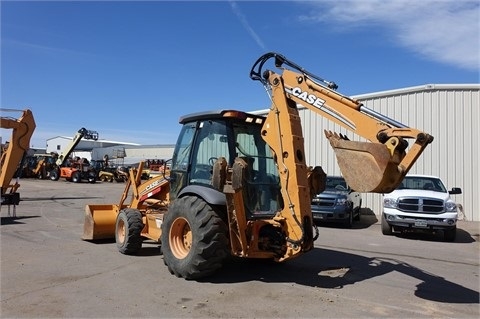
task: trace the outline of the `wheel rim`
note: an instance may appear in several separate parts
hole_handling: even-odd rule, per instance
[[[118,243],[119,243],[123,244],[125,240],[125,223],[121,218],[118,223],[117,230],[116,229],[117,236],[116,236]]]
[[[177,218],[173,223],[169,233],[169,241],[172,252],[176,258],[181,259],[185,258],[188,254],[191,248],[192,244],[192,232],[189,224],[187,220],[183,218]]]

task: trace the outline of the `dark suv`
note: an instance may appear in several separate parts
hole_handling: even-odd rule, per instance
[[[327,178],[325,191],[319,194],[312,200],[311,208],[313,215],[314,222],[341,222],[350,228],[352,225],[354,220],[358,221],[360,218],[360,211],[362,199],[360,193],[353,191],[347,184],[344,178],[339,176],[331,176]]]

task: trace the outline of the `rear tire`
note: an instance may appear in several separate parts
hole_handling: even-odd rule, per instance
[[[138,253],[142,245],[142,241],[141,232],[144,227],[142,219],[142,215],[139,211],[135,209],[131,209],[127,208],[120,211],[117,217],[115,230],[115,234],[116,244],[119,251],[123,254],[130,255],[134,255]]]
[[[389,225],[385,218],[385,214],[382,213],[381,222],[381,224],[382,234],[385,235],[389,236],[393,234],[392,228],[393,227]]]
[[[223,263],[229,254],[227,234],[228,230],[226,225],[214,209],[210,206],[202,199],[195,196],[186,196],[178,199],[173,202],[164,218],[162,226],[161,246],[164,262],[171,273],[178,277],[182,277],[186,279],[196,279],[208,276],[212,274],[223,266]]]

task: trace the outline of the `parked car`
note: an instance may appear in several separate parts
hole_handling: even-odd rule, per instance
[[[362,201],[361,194],[352,190],[347,184],[344,178],[340,176],[328,176],[326,182],[326,189],[312,200],[311,206],[314,222],[340,222],[345,224],[346,226],[351,227],[354,220],[358,221],[360,218],[360,210]]]
[[[456,236],[456,225],[458,216],[456,203],[450,198],[450,194],[461,194],[461,188],[455,187],[450,191],[447,190],[440,178],[434,176],[424,175],[407,175],[397,189],[390,193],[384,195],[383,204],[383,211],[381,221],[381,227],[383,235],[392,235],[394,231],[404,232],[407,231],[425,231],[433,233],[439,230],[443,232],[445,241],[454,241]]]

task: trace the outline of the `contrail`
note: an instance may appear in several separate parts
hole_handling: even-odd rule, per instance
[[[254,40],[261,49],[265,51],[266,47],[263,42],[260,38],[252,28],[248,22],[246,18],[238,7],[235,1],[229,1],[232,10],[237,17],[240,21],[243,26]]]

